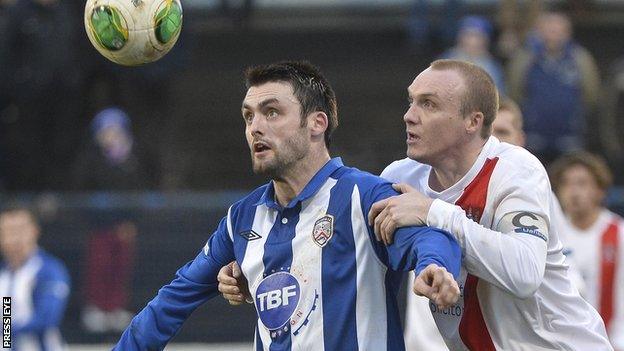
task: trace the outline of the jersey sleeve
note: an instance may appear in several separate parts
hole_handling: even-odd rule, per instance
[[[542,282],[546,263],[551,191],[547,176],[543,168],[528,167],[521,172],[509,173],[489,188],[492,192],[490,201],[494,201],[495,207],[492,230],[470,219],[461,207],[437,199],[433,201],[427,219],[428,225],[444,229],[455,235],[462,249],[464,264],[468,272],[491,283],[520,298],[525,298],[534,294]]]
[[[177,271],[175,279],[170,283],[160,289],[156,297],[134,318],[114,349],[119,351],[146,350],[161,350],[178,331],[183,323],[197,307],[216,295],[218,283],[216,279],[219,269],[234,259],[233,245],[228,233],[227,217],[222,219],[217,229],[194,260],[188,263]]]
[[[397,229],[394,236],[394,242],[386,247],[375,239],[373,228],[367,224],[368,234],[379,257],[390,269],[397,271],[406,271],[415,270],[416,274],[432,263],[445,268],[457,278],[459,274],[461,263],[461,250],[457,242],[451,234],[439,229],[428,227],[406,227]],[[362,196],[362,208],[365,219],[372,206],[375,202],[400,194],[393,189],[391,184],[385,182],[376,185]]]
[[[46,260],[43,267],[37,277],[36,285],[33,291],[33,309],[32,318],[21,325],[15,325],[13,329],[13,335],[16,336],[23,333],[40,333],[49,328],[58,327],[62,320],[69,295],[70,289],[70,279],[67,271],[60,261],[52,260]]]

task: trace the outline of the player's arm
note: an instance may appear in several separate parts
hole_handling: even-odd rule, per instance
[[[534,294],[541,284],[545,270],[547,252],[548,230],[550,223],[549,211],[551,191],[548,179],[543,169],[528,169],[521,174],[508,175],[508,179],[499,182],[498,188],[492,189],[497,205],[492,224],[492,230],[470,219],[461,207],[438,200],[433,200],[427,216],[427,224],[452,232],[460,244],[464,257],[464,264],[468,272],[493,284],[520,298],[525,298]]]
[[[490,189],[495,195],[493,200],[497,203],[492,229],[485,227],[469,218],[460,207],[438,199],[433,200],[404,184],[394,186],[404,194],[392,198],[380,201],[374,205],[369,214],[369,221],[375,225],[375,234],[386,243],[392,242],[392,234],[396,228],[411,225],[428,225],[443,229],[453,234],[462,248],[463,262],[468,272],[493,284],[520,298],[531,296],[541,284],[545,268],[549,222],[549,211],[551,191],[548,179],[543,168],[534,167],[525,169],[523,173],[506,174],[507,179],[499,182],[499,188]]]
[[[12,332],[14,336],[24,333],[33,333],[41,332],[48,328],[60,325],[65,309],[70,290],[70,281],[69,276],[65,268],[59,262],[46,262],[37,277],[36,285],[33,291],[33,309],[32,318],[23,324],[15,324]]]
[[[394,242],[390,245],[382,245],[375,239],[373,226],[367,224],[368,234],[379,256],[386,265],[393,270],[400,271],[407,271],[414,270],[417,276],[414,291],[419,294],[427,296],[440,306],[446,306],[456,301],[459,296],[459,288],[455,280],[459,274],[461,263],[461,250],[458,244],[451,234],[435,228],[425,227],[409,227],[399,228],[395,233]],[[398,194],[389,183],[381,183],[374,186],[362,196],[362,213],[365,219],[374,203]]]
[[[234,259],[233,245],[227,230],[227,218],[223,218],[206,245],[196,258],[178,270],[176,277],[172,282],[159,290],[158,294],[132,321],[130,325],[124,332],[114,350],[149,350],[162,349],[177,332],[183,323],[197,307],[217,294],[217,273],[221,267]]]

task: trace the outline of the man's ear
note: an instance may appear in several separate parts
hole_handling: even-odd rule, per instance
[[[308,126],[310,130],[313,137],[320,136],[322,139],[324,136],[324,134],[328,127],[329,122],[328,117],[325,112],[319,111],[315,111],[308,116]]]
[[[476,134],[474,133],[480,134],[483,127],[484,119],[484,114],[481,112],[473,112],[468,115],[465,119],[466,133],[469,134]]]

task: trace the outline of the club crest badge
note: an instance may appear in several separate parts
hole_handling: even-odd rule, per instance
[[[323,247],[326,245],[333,235],[334,227],[334,216],[327,214],[319,219],[315,222],[313,229],[312,237],[314,242],[321,247]]]

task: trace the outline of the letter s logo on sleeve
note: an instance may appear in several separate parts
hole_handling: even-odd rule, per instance
[[[514,232],[514,233],[531,235],[546,241],[548,240],[548,228],[547,221],[541,216],[531,212],[525,211],[520,212],[514,212],[506,214],[500,221],[497,230],[503,233],[509,233]]]

